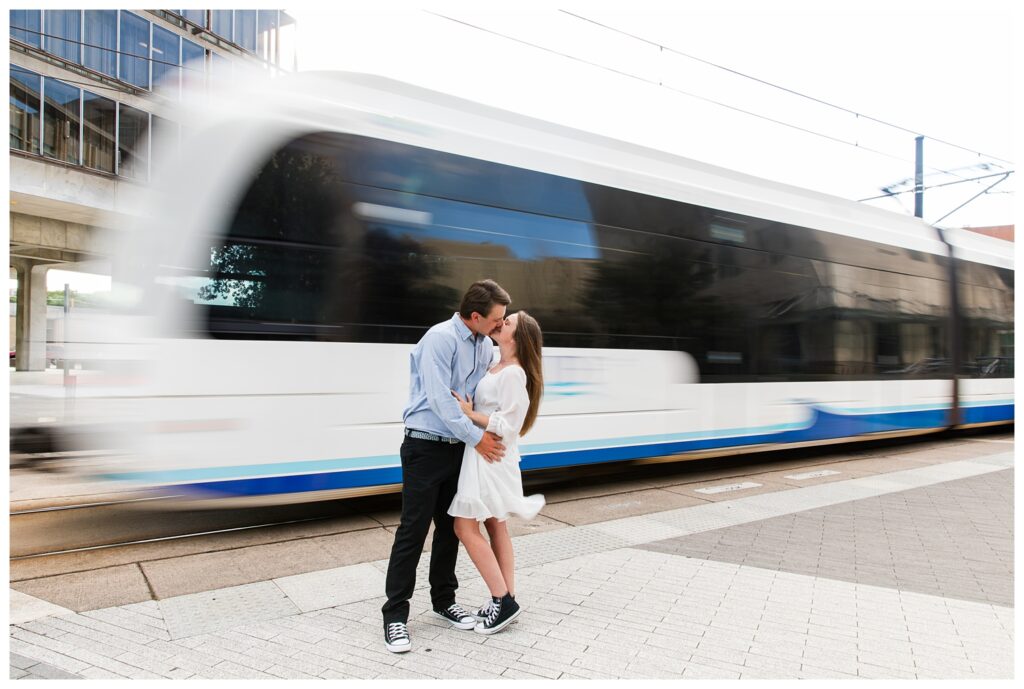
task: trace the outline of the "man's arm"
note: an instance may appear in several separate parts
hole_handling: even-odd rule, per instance
[[[454,344],[441,333],[428,333],[429,340],[424,341],[421,376],[428,402],[431,408],[438,417],[449,429],[454,436],[472,447],[478,446],[483,436],[483,429],[477,428],[463,412],[458,402],[451,394],[452,360],[455,353]]]

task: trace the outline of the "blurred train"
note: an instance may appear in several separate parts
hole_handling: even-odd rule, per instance
[[[915,219],[537,120],[393,81],[364,75],[304,73],[230,93],[210,94],[185,107],[179,152],[140,201],[138,223],[126,230],[113,273],[117,309],[94,336],[94,357],[105,357],[109,386],[87,394],[117,451],[96,472],[106,478],[220,503],[305,501],[396,490],[402,479],[399,458],[412,347],[431,325],[451,317],[465,288],[476,279],[492,277],[512,294],[511,310],[528,309],[543,327],[546,388],[538,423],[522,444],[524,471],[612,462],[681,460],[1013,422],[1013,261],[1010,243],[961,231],[939,230]]]

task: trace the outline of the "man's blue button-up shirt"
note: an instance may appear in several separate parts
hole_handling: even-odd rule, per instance
[[[433,326],[416,345],[410,357],[410,400],[402,415],[406,428],[457,438],[473,448],[479,443],[484,431],[473,424],[462,411],[457,400],[450,394],[453,389],[464,398],[475,395],[476,387],[492,364],[494,357],[494,345],[489,337],[475,334],[465,324],[456,312],[450,320]]]

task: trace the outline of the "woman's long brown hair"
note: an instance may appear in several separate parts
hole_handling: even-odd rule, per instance
[[[516,329],[514,333],[514,339],[516,346],[516,356],[520,365],[524,369],[527,379],[527,389],[529,400],[529,407],[520,434],[525,435],[530,429],[536,420],[544,387],[542,364],[542,333],[539,325],[536,320],[525,311],[518,311]]]

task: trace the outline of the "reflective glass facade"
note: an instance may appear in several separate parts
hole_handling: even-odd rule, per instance
[[[10,69],[10,149],[40,154],[40,132],[43,131],[43,155],[68,163],[79,164],[91,169],[142,181],[148,178],[150,156],[150,114],[146,112],[52,78],[48,78],[12,65]],[[153,116],[153,120],[161,122],[165,130],[177,132],[178,124]],[[40,92],[45,93],[45,107],[40,114]]]
[[[41,10],[10,10],[9,14],[10,28],[10,36],[15,39],[38,48],[42,46],[41,25]]]
[[[43,151],[44,155],[69,163],[79,163],[80,143],[80,109],[81,101],[79,89],[54,79],[46,79],[44,86],[44,113],[43,126],[44,134]]]
[[[118,146],[119,174],[124,177],[141,180],[145,180],[148,176],[149,154],[149,113],[121,104],[118,128]]]
[[[150,85],[150,66],[149,62],[150,50],[150,23],[140,17],[129,12],[121,11],[120,16],[120,40],[121,50],[119,70],[119,79],[139,87],[148,89]]]
[[[201,72],[204,70],[205,58],[205,49],[200,45],[186,39],[182,39],[182,63],[189,69],[194,72],[198,71]]]
[[[118,19],[116,10],[86,10],[84,14],[84,37],[83,60],[84,66],[112,77],[117,77]]]
[[[40,153],[40,98],[42,78],[38,75],[11,65],[10,103],[9,116],[10,148],[31,153]]]
[[[81,10],[45,10],[45,17],[46,36],[45,47],[46,51],[72,62],[81,63],[81,28],[82,14]]]
[[[154,87],[163,86],[176,94],[180,83],[180,38],[177,34],[157,26],[153,26],[152,74]]]
[[[117,105],[114,100],[83,91],[83,115],[84,129],[83,164],[87,167],[110,173],[115,172],[115,152]]]
[[[205,48],[197,42],[186,39],[139,14],[122,10],[10,10],[11,37],[69,61],[143,89],[151,89],[153,84],[165,80],[172,84],[186,62],[205,57]],[[294,20],[281,10],[171,10],[214,34],[264,59],[270,64],[291,66],[294,58]],[[206,70],[204,65],[192,67],[193,71]]]
[[[257,48],[257,10],[234,10],[234,42],[246,50],[255,52]]]
[[[182,17],[195,24],[202,27],[206,27],[207,23],[206,19],[207,11],[205,10],[200,10],[184,9],[179,11]]]
[[[211,10],[211,30],[216,34],[225,38],[230,41],[234,41],[233,30],[233,10]]]

